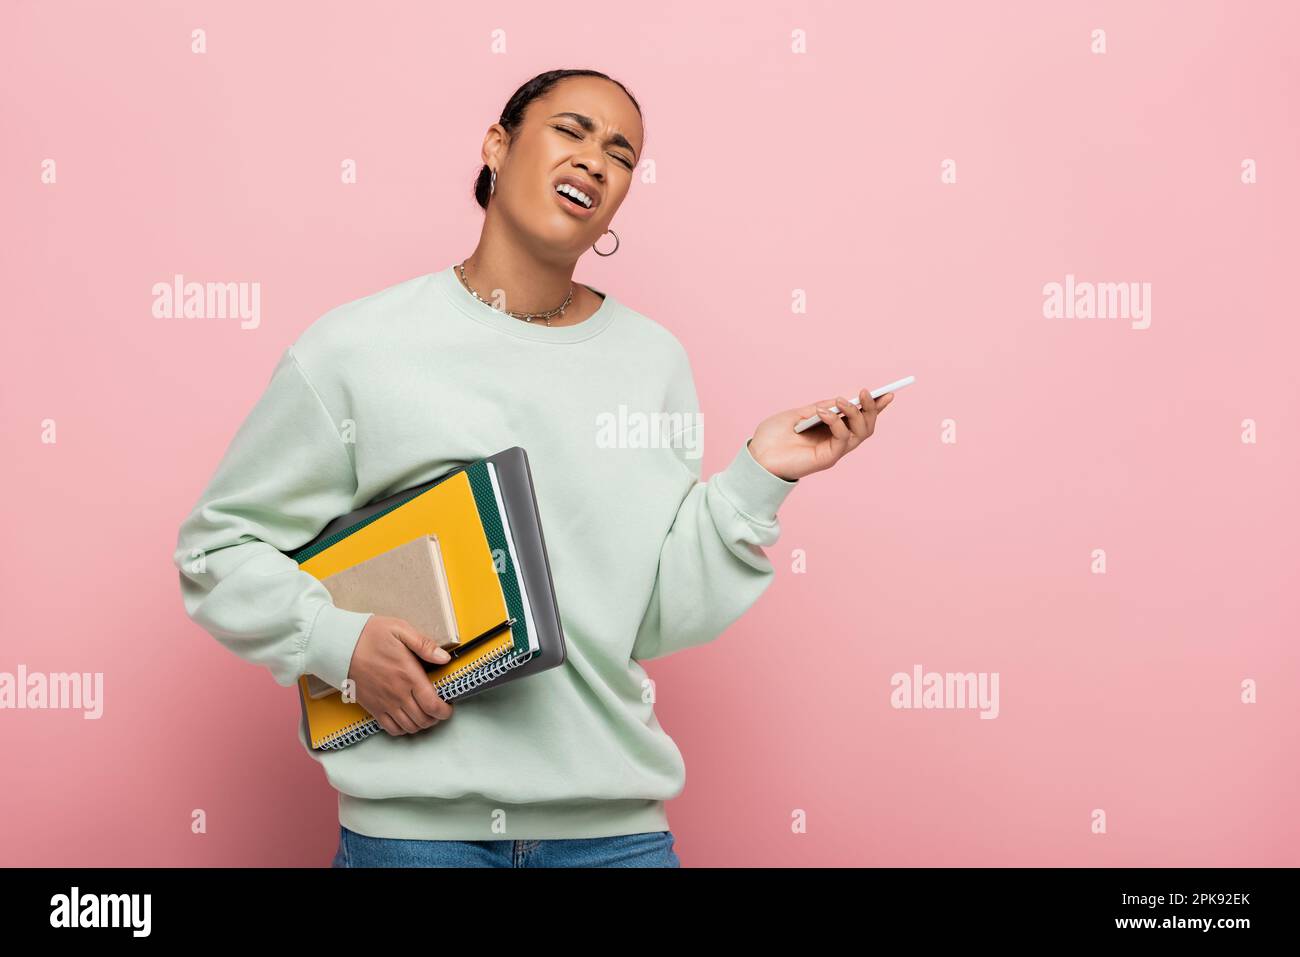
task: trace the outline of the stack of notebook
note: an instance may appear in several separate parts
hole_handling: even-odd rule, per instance
[[[426,636],[437,646],[458,655],[516,622],[511,617],[478,636],[462,642],[454,611],[445,566],[437,535],[427,533],[321,579],[337,608],[399,618],[422,636]],[[341,692],[315,675],[307,675],[310,698],[317,699]]]
[[[407,562],[425,539],[434,550],[434,561],[441,566],[454,615],[453,635],[439,642],[454,655],[445,665],[424,664],[433,687],[444,700],[467,697],[504,682],[562,664],[565,656],[563,634],[526,454],[520,447],[512,447],[345,515],[328,524],[315,539],[288,555],[312,576],[338,584],[341,573],[401,548]],[[382,730],[378,722],[357,703],[337,694],[321,694],[318,681],[304,674],[298,684],[309,739],[314,750],[343,748]]]

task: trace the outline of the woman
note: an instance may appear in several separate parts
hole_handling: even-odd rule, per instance
[[[682,756],[655,717],[653,688],[640,662],[713,640],[758,599],[775,574],[762,547],[777,540],[776,510],[800,478],[833,465],[872,434],[877,415],[893,398],[860,393],[861,412],[841,395],[764,419],[724,470],[701,482],[699,408],[689,360],[673,334],[612,296],[571,280],[578,257],[603,237],[628,192],[645,143],[639,106],[622,85],[593,70],[542,73],[517,90],[485,137],[475,197],[487,213],[477,247],[464,261],[333,309],[308,327],[287,350],[180,533],[175,557],[188,614],[243,658],[266,665],[282,686],[314,673],[336,687],[352,678],[357,700],[388,732],[339,751],[311,752],[339,794],[340,842],[334,865],[679,866],[663,805],[685,787]],[[323,586],[285,554],[310,540],[334,517],[514,444],[528,451],[569,656],[564,665],[480,694],[458,709],[434,693],[419,659],[440,664],[448,655],[400,619],[336,609]],[[795,422],[816,413],[828,427],[794,433]],[[845,419],[825,410],[834,400]]]

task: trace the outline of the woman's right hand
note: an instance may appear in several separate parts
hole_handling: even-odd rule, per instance
[[[391,735],[411,734],[452,717],[453,707],[436,693],[419,659],[438,664],[449,662],[451,655],[403,619],[375,614],[366,623],[354,649],[348,676],[354,682],[356,701]]]

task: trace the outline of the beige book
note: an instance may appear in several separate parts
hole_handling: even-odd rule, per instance
[[[410,623],[416,630],[429,637],[440,647],[454,649],[461,644],[445,569],[437,536],[426,534],[322,579],[322,583],[330,593],[336,608],[400,618]],[[339,692],[315,675],[308,675],[309,697],[322,698]]]

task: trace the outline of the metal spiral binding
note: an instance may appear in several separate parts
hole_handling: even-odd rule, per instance
[[[453,699],[482,684],[499,677],[530,660],[535,653],[531,651],[524,655],[500,662],[481,674],[468,674],[454,680],[438,692],[443,701]],[[336,737],[320,745],[322,750],[338,750],[358,742],[383,729],[376,719],[372,718],[347,728]]]
[[[474,660],[442,676],[451,685],[462,676],[476,668],[481,667],[484,662],[498,659],[513,652],[513,644],[504,647],[495,649],[491,654]],[[511,627],[516,624],[517,619],[511,616],[507,622]]]
[[[321,745],[321,750],[337,750],[358,742],[382,729],[378,721],[372,718],[353,725]]]
[[[480,674],[469,674],[452,682],[445,688],[439,691],[439,695],[445,700],[460,696],[472,689],[497,678],[509,671],[524,664],[533,657],[534,652],[529,652],[524,655],[504,661],[499,661],[491,668]]]

